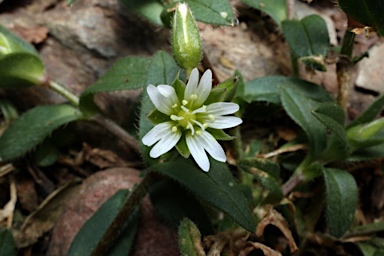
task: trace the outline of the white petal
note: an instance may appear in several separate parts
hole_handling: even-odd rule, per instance
[[[187,84],[184,94],[184,99],[188,101],[191,95],[197,93],[197,88],[199,77],[199,73],[197,68],[194,68],[192,71]]]
[[[157,87],[160,94],[161,94],[169,100],[170,100],[172,107],[175,104],[179,104],[179,101],[175,90],[172,86],[168,85],[158,85]]]
[[[218,161],[222,162],[226,162],[226,156],[224,151],[222,147],[221,146],[211,134],[203,130],[200,136],[203,140],[203,146],[208,153],[215,159]]]
[[[147,92],[151,100],[157,109],[162,113],[170,115],[172,112],[172,107],[174,104],[171,99],[166,97],[161,93],[160,93],[158,88],[153,85],[149,84],[147,87]]]
[[[167,130],[164,134],[161,140],[151,149],[150,154],[151,158],[156,158],[166,153],[174,147],[180,139],[182,135],[180,131],[174,132],[170,131],[172,130]]]
[[[218,115],[223,115],[232,114],[238,111],[239,109],[239,105],[235,103],[225,102],[216,102],[218,103],[213,103],[207,106],[207,113],[215,116]]]
[[[164,122],[162,123],[161,123],[152,128],[142,139],[143,144],[147,146],[151,146],[161,139],[163,138],[165,132],[167,131],[171,131],[172,128],[174,124],[173,122]]]
[[[201,79],[199,85],[197,89],[197,93],[196,94],[198,97],[194,105],[197,106],[201,106],[205,101],[208,97],[212,89],[212,73],[210,69],[206,70]]]
[[[234,127],[239,125],[242,123],[242,119],[237,117],[229,116],[218,116],[220,117],[215,117],[215,119],[213,122],[208,119],[207,119],[205,123],[208,124],[208,127],[216,129],[225,129]]]
[[[201,136],[195,135],[193,136],[189,134],[189,136],[187,133],[186,137],[186,141],[189,151],[190,149],[191,154],[195,161],[203,171],[207,172],[209,171],[210,165],[208,157],[203,147],[203,139]]]

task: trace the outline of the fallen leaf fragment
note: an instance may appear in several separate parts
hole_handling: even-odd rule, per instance
[[[277,227],[283,234],[287,239],[290,247],[290,252],[293,253],[297,251],[298,249],[291,232],[288,226],[288,224],[284,217],[271,206],[267,207],[266,212],[264,216],[257,226],[256,231],[256,236],[260,237],[261,236],[263,235],[265,227],[268,225],[273,225]]]

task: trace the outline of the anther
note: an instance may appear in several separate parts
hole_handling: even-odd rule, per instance
[[[184,100],[183,99],[182,103],[184,106],[188,104],[188,101]]]
[[[173,126],[171,131],[174,133],[178,131],[176,130],[178,130],[176,126]]]
[[[195,94],[192,94],[190,97],[191,100],[195,100],[199,97]]]
[[[171,107],[174,108],[179,107],[177,106],[179,105],[175,104]]]
[[[211,114],[209,115],[208,116],[209,120],[211,121],[215,121],[215,117]]]
[[[201,130],[197,130],[196,133],[196,135],[201,135],[202,131],[201,133]]]

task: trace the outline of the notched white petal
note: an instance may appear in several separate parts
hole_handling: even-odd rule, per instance
[[[143,144],[147,146],[151,146],[161,139],[164,135],[164,132],[168,131],[166,130],[171,130],[173,126],[173,122],[163,122],[165,123],[161,123],[152,128],[142,139]]]
[[[212,73],[210,69],[206,70],[201,79],[199,84],[198,89],[196,94],[198,97],[195,104],[198,106],[199,106],[205,102],[205,101],[208,97],[212,89]]]
[[[239,105],[235,103],[225,102],[215,102],[217,103],[213,103],[207,106],[207,113],[214,115],[225,115],[232,114],[238,111],[239,109]]]
[[[212,122],[207,121],[208,127],[216,129],[225,129],[235,127],[241,124],[242,123],[242,119],[237,117],[229,116],[219,116],[214,118],[216,119]]]
[[[172,86],[168,85],[158,85],[157,87],[160,94],[161,94],[168,99],[171,103],[171,107],[175,104],[179,104],[179,99],[178,101],[177,95],[175,90]]]
[[[189,151],[190,149],[191,154],[195,161],[198,165],[203,171],[208,172],[210,167],[210,165],[208,157],[203,147],[203,142],[201,136],[197,135],[193,136],[191,135],[187,135],[186,137],[186,141]]]
[[[196,94],[197,90],[197,88],[199,77],[199,73],[197,68],[194,68],[192,71],[187,84],[186,87],[184,94],[184,99],[189,100],[189,99],[192,94]]]
[[[180,139],[181,137],[181,132],[173,132],[171,127],[171,129],[166,131],[163,136],[161,140],[151,149],[150,154],[151,158],[156,158],[166,153],[172,149],[177,143]]]
[[[222,162],[226,162],[226,156],[224,151],[222,147],[221,146],[211,134],[203,130],[200,136],[202,139],[203,146],[206,151],[215,159],[218,161]]]
[[[172,107],[174,103],[168,98],[159,92],[158,88],[153,85],[149,84],[147,87],[147,92],[151,100],[157,109],[161,112],[168,115],[172,113]]]

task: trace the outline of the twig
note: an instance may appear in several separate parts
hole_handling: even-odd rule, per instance
[[[139,154],[140,153],[139,146],[139,142],[126,131],[114,122],[111,120],[105,117],[100,114],[96,114],[90,119],[92,120],[104,127],[110,132],[116,136],[131,147],[135,152]]]
[[[137,186],[133,188],[121,209],[106,231],[96,247],[91,254],[93,256],[101,255],[105,255],[119,236],[125,223],[129,220],[129,218],[140,204],[142,200],[148,192],[150,187],[159,180],[159,175],[153,172],[148,172],[142,180]]]

